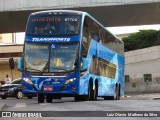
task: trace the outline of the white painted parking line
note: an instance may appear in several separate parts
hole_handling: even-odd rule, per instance
[[[16,103],[15,108],[19,108],[26,107],[26,103]]]

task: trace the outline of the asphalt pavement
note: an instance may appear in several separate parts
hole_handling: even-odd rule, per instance
[[[6,104],[5,103],[1,103],[0,101],[0,111],[2,111]]]
[[[160,93],[129,93],[125,94],[125,95],[121,97],[121,100],[160,100]],[[5,100],[2,101],[2,103],[0,99],[0,111],[4,111],[3,110],[6,106]]]
[[[122,99],[126,99],[137,100],[156,100],[160,99],[160,93],[126,93],[122,98]]]

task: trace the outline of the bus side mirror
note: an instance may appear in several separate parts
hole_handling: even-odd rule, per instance
[[[82,58],[82,70],[84,70],[88,68],[88,59],[86,58]]]
[[[22,71],[22,58],[20,58],[22,57],[18,58],[18,70],[21,71]]]

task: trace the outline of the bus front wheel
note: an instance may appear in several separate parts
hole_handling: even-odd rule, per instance
[[[38,93],[38,103],[44,103],[44,94],[40,93]]]

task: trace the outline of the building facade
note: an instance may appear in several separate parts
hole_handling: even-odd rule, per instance
[[[15,66],[15,67],[12,71],[13,75],[13,79],[19,78],[21,75],[22,74],[18,71],[17,66],[17,58],[22,56],[22,53],[23,45],[1,45],[0,48],[0,81],[3,81],[7,73],[11,79],[12,78],[11,69],[9,67],[9,58],[13,57],[14,58]]]
[[[150,47],[148,48],[131,51],[125,53],[125,91],[128,92],[160,92],[160,46],[156,46],[154,47]]]

